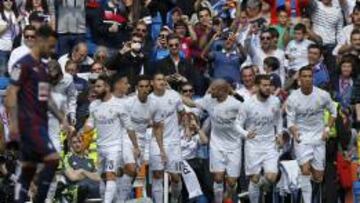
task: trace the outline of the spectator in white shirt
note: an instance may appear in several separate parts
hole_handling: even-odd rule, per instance
[[[351,34],[351,37],[350,44],[345,44],[342,46],[340,48],[338,52],[339,55],[350,54],[351,54],[358,57],[359,60],[360,56],[360,29],[354,29]]]
[[[302,67],[308,65],[308,56],[307,58],[308,49],[309,45],[315,43],[307,39],[305,39],[306,32],[307,30],[305,25],[301,24],[297,24],[294,28],[295,34],[295,39],[291,40],[287,46],[285,52],[287,58],[288,58],[289,62],[288,69],[296,72]]]
[[[342,46],[347,44],[348,46],[351,42],[351,35],[352,31],[356,29],[360,29],[360,3],[357,3],[353,10],[353,12],[351,16],[352,20],[352,24],[345,26],[341,31],[338,37],[338,43],[333,52],[333,55],[337,56],[339,54],[339,50]]]
[[[11,73],[13,65],[20,59],[24,56],[30,53],[30,49],[31,49],[35,42],[36,34],[36,29],[35,27],[31,25],[26,25],[23,32],[24,44],[18,47],[11,52],[10,57],[8,63],[8,70],[7,68],[8,73]]]

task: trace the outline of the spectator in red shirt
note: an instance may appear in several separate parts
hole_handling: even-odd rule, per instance
[[[191,45],[191,44],[197,41],[197,36],[191,24],[187,21],[180,21],[174,25],[174,32],[179,36],[180,40],[180,50],[185,54],[185,58],[190,60],[192,52]]]

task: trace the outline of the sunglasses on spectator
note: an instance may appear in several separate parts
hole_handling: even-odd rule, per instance
[[[35,39],[35,35],[25,35],[24,38],[27,39]]]
[[[139,32],[146,33],[148,31],[145,29],[136,28],[136,31]]]
[[[168,35],[164,34],[160,34],[159,37],[162,38],[167,38]]]
[[[182,92],[185,93],[192,93],[193,91],[193,89],[183,89]]]
[[[174,47],[175,48],[179,47],[179,43],[175,43],[177,44],[169,44],[169,47]]]
[[[271,40],[271,37],[260,37],[261,40]]]
[[[134,43],[142,43],[142,41],[134,40],[131,41]]]

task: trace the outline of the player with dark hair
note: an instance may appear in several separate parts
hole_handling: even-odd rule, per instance
[[[37,193],[33,199],[33,202],[44,202],[51,182],[59,161],[59,157],[48,135],[48,109],[66,128],[68,125],[65,116],[61,114],[50,97],[49,79],[45,64],[40,59],[47,58],[55,48],[57,40],[56,34],[49,26],[42,26],[37,31],[36,44],[32,47],[31,52],[16,62],[11,73],[11,83],[7,90],[5,104],[10,117],[9,123],[11,140],[8,146],[10,147],[19,144],[22,164],[20,177],[15,189],[15,202],[25,202],[28,198],[28,190],[36,170],[37,163],[44,163],[44,168],[40,173],[36,184],[38,189]]]

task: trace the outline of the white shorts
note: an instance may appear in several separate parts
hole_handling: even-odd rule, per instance
[[[251,146],[245,145],[245,169],[246,175],[255,175],[260,174],[261,170],[262,169],[263,169],[265,173],[278,173],[278,164],[279,154],[274,147],[274,149],[263,149],[265,150],[254,149],[254,146]]]
[[[100,163],[99,172],[102,173],[108,172],[112,172],[116,173],[117,172],[119,167],[121,167],[122,164],[121,161],[122,154],[121,147],[110,147],[112,148],[102,150],[98,149],[99,155],[99,159]]]
[[[234,150],[229,151],[227,150],[221,150],[211,147],[210,148],[210,172],[214,173],[217,172],[226,172],[226,174],[230,177],[234,178],[239,177],[240,173],[241,165],[241,147],[238,148]]]
[[[140,151],[140,156],[138,160],[135,159],[133,151],[133,146],[131,142],[123,142],[123,153],[121,162],[126,165],[127,164],[133,164],[138,163],[136,164],[142,165],[145,161],[149,161],[149,141],[148,141],[144,139],[138,139],[138,144]]]
[[[181,151],[180,140],[179,143],[174,143],[166,145],[164,145],[164,149],[167,157],[167,159],[166,163],[163,163],[163,162],[160,155],[160,151],[158,145],[155,140],[156,139],[152,139],[150,147],[150,153],[149,166],[150,170],[155,171],[161,171],[165,170],[166,172],[173,173],[181,173],[181,163],[182,159],[181,155]]]
[[[295,142],[294,148],[295,150],[295,155],[299,165],[302,165],[308,162],[310,162],[311,166],[316,170],[320,171],[324,171],[325,165],[325,159],[326,147],[325,143],[317,144],[303,144]]]
[[[130,164],[134,164],[136,163],[133,151],[133,146],[131,142],[130,143],[128,142],[123,142],[123,150],[121,163],[123,163],[125,165]]]
[[[54,147],[59,154],[62,150],[61,140],[60,139],[60,135],[49,135],[49,137]]]

